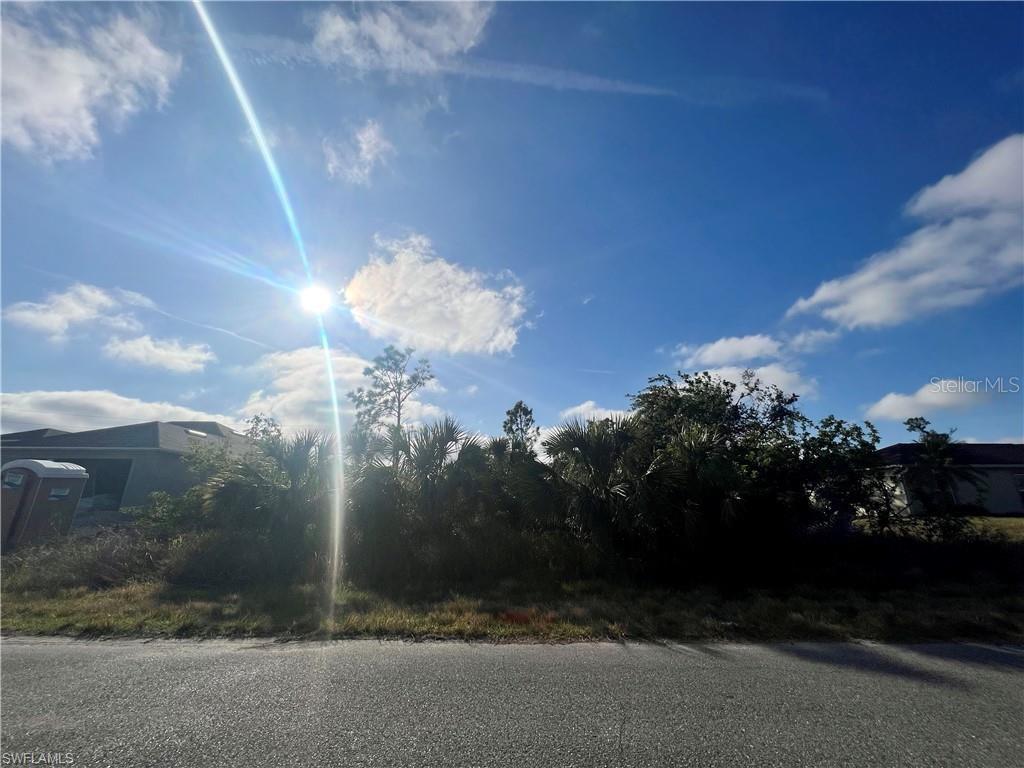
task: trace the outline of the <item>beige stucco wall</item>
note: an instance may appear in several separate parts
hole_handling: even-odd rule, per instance
[[[978,468],[983,474],[988,489],[980,496],[971,484],[962,482],[958,483],[957,494],[960,503],[981,503],[989,514],[998,515],[1007,515],[1024,514],[1024,503],[1015,483],[1015,476],[1024,474],[1024,468],[1004,467]]]

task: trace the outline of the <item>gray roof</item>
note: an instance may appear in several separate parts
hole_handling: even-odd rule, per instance
[[[190,450],[193,444],[201,444],[206,441],[226,442],[232,448],[243,448],[247,443],[247,438],[216,422],[158,422],[154,421],[122,426],[76,432],[43,429],[12,433],[0,436],[0,445],[12,448],[129,448],[165,450],[183,454]]]
[[[12,433],[2,436],[3,441],[6,443],[10,437],[10,442],[15,442],[23,444],[30,444],[34,441],[56,435],[68,434],[67,431],[49,428],[43,428]]]

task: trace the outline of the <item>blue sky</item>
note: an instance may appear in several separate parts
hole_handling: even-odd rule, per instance
[[[710,369],[730,379],[749,366],[767,381],[799,393],[807,413],[876,422],[886,443],[905,438],[901,420],[918,414],[975,441],[1021,440],[1024,417],[1024,253],[1021,240],[1024,137],[1024,5],[701,5],[637,4],[360,5],[208,4],[208,9],[259,117],[295,209],[316,280],[337,296],[325,319],[340,390],[359,385],[364,364],[389,343],[412,345],[431,360],[439,378],[412,409],[418,420],[452,412],[473,429],[496,433],[507,407],[524,398],[543,425],[622,410],[651,374]],[[298,293],[308,280],[244,113],[191,5],[3,6],[3,428],[88,428],[135,421],[210,416],[235,423],[260,409],[292,428],[329,425],[316,318],[301,310]]]

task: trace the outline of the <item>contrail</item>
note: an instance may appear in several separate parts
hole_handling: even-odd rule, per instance
[[[252,104],[202,0],[193,0],[193,4],[232,87],[266,167],[276,194],[278,198],[303,265],[308,285],[313,286],[313,276],[303,238],[283,180]],[[330,347],[322,314],[317,313],[318,327],[330,394],[336,439],[335,474],[337,487],[333,499],[331,540],[332,554],[331,566],[332,570],[330,587],[331,601],[329,611],[332,621],[338,579],[340,574],[341,542],[344,509],[343,502],[344,482],[340,412]]]

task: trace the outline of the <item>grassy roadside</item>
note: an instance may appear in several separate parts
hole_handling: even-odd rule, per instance
[[[267,590],[257,593],[170,590],[158,583],[134,583],[104,590],[66,589],[49,595],[14,592],[3,594],[2,629],[7,633],[89,636],[235,637],[274,636],[289,638],[333,637],[440,638],[502,642],[552,642],[631,639],[720,640],[846,639],[907,640],[985,639],[1012,642],[1024,642],[1024,595],[979,586],[894,590],[868,594],[848,590],[824,590],[808,587],[776,592],[761,590],[728,596],[710,588],[682,591],[644,590],[583,583],[566,584],[545,594],[510,589],[488,594],[453,594],[417,601],[397,601],[372,592],[344,588],[338,596],[333,617],[325,616],[313,587]]]
[[[1024,517],[975,517],[970,519],[980,534],[992,536],[1001,536],[1011,541],[1024,542]]]
[[[1024,643],[1024,520],[979,519],[974,522],[984,537],[946,546],[908,539],[824,541],[755,569],[739,560],[729,568],[747,568],[738,583],[761,583],[759,587],[652,588],[613,582],[507,581],[487,587],[434,591],[424,586],[403,596],[348,587],[340,588],[331,612],[315,585],[290,586],[260,577],[266,563],[243,543],[194,536],[172,543],[125,533],[69,542],[4,556],[0,628],[3,632],[79,636],[208,637],[334,637],[443,638],[505,642],[553,642],[619,639],[739,640],[828,639],[926,640],[979,639]]]

